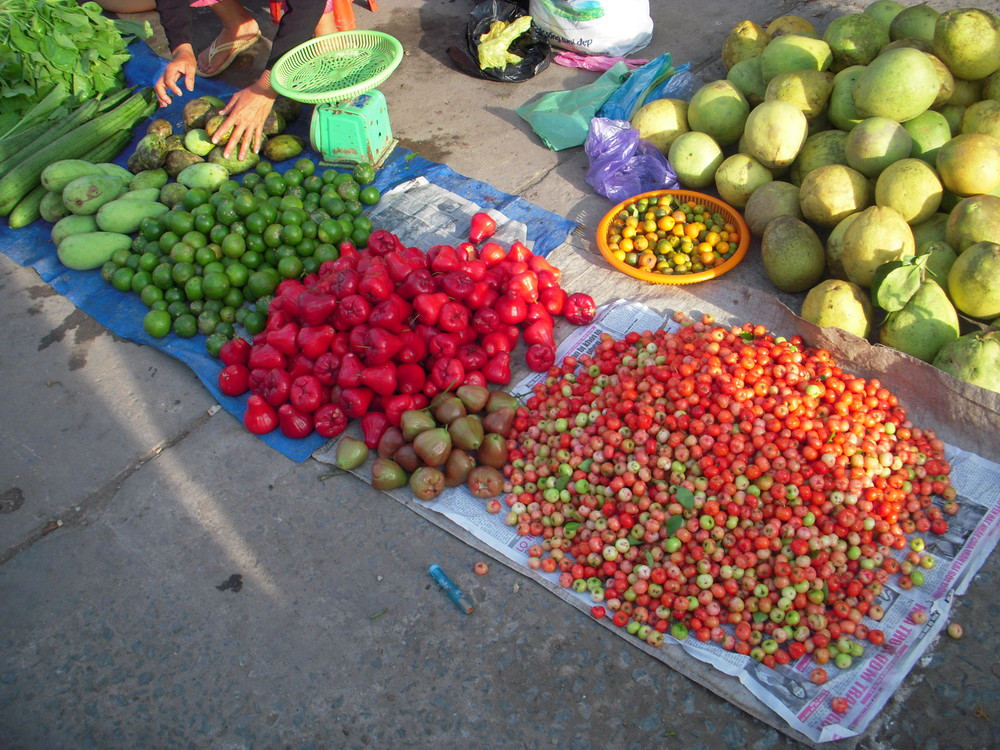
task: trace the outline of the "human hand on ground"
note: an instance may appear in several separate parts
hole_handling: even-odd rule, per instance
[[[272,109],[277,93],[270,85],[270,72],[266,71],[254,84],[235,93],[220,113],[226,117],[213,136],[213,142],[219,143],[224,133],[231,132],[223,153],[228,160],[237,151],[239,161],[245,159],[250,150],[258,153],[263,142],[263,126]]]
[[[197,63],[193,48],[190,44],[180,44],[174,52],[172,60],[167,65],[153,87],[160,106],[165,107],[169,105],[172,100],[170,93],[180,96],[184,95],[177,83],[183,77],[187,91],[193,91],[197,67]]]

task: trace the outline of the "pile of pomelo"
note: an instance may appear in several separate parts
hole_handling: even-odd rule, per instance
[[[985,388],[1000,391],[1000,332],[990,331],[989,322],[1000,318],[1000,19],[986,10],[968,7],[940,12],[925,4],[905,6],[894,0],[876,0],[862,11],[834,18],[821,33],[805,18],[784,15],[765,27],[747,19],[734,27],[721,50],[727,78],[705,83],[689,101],[667,99],[645,104],[631,123],[667,156],[684,188],[715,190],[723,200],[743,211],[751,231],[760,238],[764,268],[778,290],[805,294],[801,316],[820,325],[832,325],[904,351]]]

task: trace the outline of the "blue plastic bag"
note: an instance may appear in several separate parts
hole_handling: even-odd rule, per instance
[[[670,53],[665,53],[632,72],[626,80],[598,111],[598,115],[605,118],[630,121],[634,113],[646,102],[664,98],[678,98],[689,100],[697,88],[690,85],[693,75],[689,73],[690,62],[674,67]]]
[[[662,189],[675,189],[680,187],[677,177],[664,156],[657,148],[639,136],[639,131],[623,120],[593,117],[585,144],[585,149],[590,161],[585,179],[598,193],[618,203],[640,193]]]

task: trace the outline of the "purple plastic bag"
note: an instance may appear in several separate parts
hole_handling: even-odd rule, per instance
[[[654,146],[639,136],[639,132],[626,121],[595,117],[590,122],[588,135],[584,146],[589,159],[589,166],[585,177],[586,181],[598,193],[617,203],[640,193],[662,189],[675,189],[680,187],[677,177],[663,154]]]

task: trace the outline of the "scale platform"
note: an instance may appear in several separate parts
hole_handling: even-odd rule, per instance
[[[317,37],[291,50],[280,58],[272,69],[271,86],[280,94],[297,101],[315,105],[310,131],[311,144],[326,164],[346,167],[365,161],[379,167],[397,143],[392,134],[385,97],[376,87],[388,79],[403,58],[402,44],[392,36],[378,31],[352,30]]]

